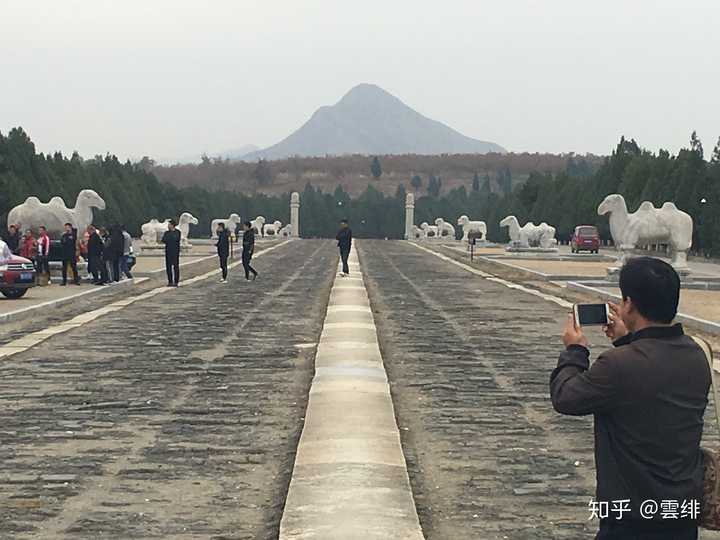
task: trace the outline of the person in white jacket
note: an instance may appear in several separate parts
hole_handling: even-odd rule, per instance
[[[11,259],[13,255],[7,243],[0,239],[0,264],[4,264]]]

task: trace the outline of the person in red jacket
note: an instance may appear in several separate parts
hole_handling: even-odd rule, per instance
[[[37,241],[34,237],[31,230],[26,230],[19,249],[20,256],[30,260],[34,262],[37,256]]]

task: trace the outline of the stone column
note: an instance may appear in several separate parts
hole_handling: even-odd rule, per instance
[[[411,192],[406,195],[405,216],[405,240],[414,239],[413,229],[414,223],[414,196]]]
[[[298,192],[294,192],[291,194],[290,207],[290,220],[292,233],[292,237],[299,238],[299,216],[300,200],[300,196]]]

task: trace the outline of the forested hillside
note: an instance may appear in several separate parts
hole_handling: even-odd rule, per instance
[[[320,157],[298,157],[269,161],[264,160],[249,162],[207,157],[199,164],[184,164],[168,166],[157,166],[148,158],[143,163],[144,168],[155,173],[158,178],[179,187],[194,185],[209,189],[275,194],[302,190],[307,183],[331,192],[339,185],[353,197],[359,196],[370,185],[386,195],[394,195],[400,183],[422,195],[433,192],[432,179],[440,180],[440,194],[462,186],[471,191],[474,178],[489,179],[491,191],[501,193],[520,184],[534,171],[555,174],[569,169],[582,174],[595,171],[603,163],[603,158],[591,155],[586,156],[520,153],[489,154],[423,155],[382,155],[378,156],[356,155]]]
[[[460,214],[487,221],[490,240],[506,241],[506,233],[497,223],[508,214],[515,214],[520,221],[547,222],[557,227],[559,239],[566,240],[576,224],[598,224],[605,239],[609,238],[606,217],[597,216],[597,206],[607,194],[616,192],[625,195],[630,211],[634,211],[642,200],[649,200],[657,205],[673,200],[679,208],[691,214],[695,222],[694,250],[718,256],[720,252],[720,140],[708,157],[694,133],[689,146],[674,156],[663,150],[655,153],[643,149],[633,140],[621,139],[615,150],[596,167],[589,166],[586,160],[566,157],[560,171],[530,171],[526,179],[506,195],[507,187],[513,184],[511,172],[500,173],[500,190],[489,174],[472,174],[470,184],[447,190],[444,179],[432,176],[431,186],[415,187],[415,175],[407,175],[391,194],[382,193],[373,182],[361,193],[353,196],[340,185],[331,189],[318,188],[308,181],[301,191],[301,231],[304,236],[333,237],[340,218],[348,218],[358,237],[401,238],[404,231],[404,201],[407,190],[416,192],[416,223],[442,217],[454,223]],[[0,135],[0,223],[4,226],[9,209],[32,194],[45,201],[60,194],[71,207],[79,191],[84,188],[95,189],[107,201],[107,210],[96,214],[97,224],[125,223],[137,235],[140,224],[153,217],[166,218],[188,210],[200,219],[200,226],[191,228],[193,236],[207,236],[210,219],[236,212],[245,218],[259,215],[287,222],[289,218],[289,191],[272,196],[261,193],[243,194],[233,190],[208,190],[199,186],[179,188],[160,181],[148,168],[148,162],[122,163],[113,155],[84,159],[76,154],[70,157],[38,154],[28,136],[18,127],[5,136]],[[410,156],[395,156],[410,161]]]

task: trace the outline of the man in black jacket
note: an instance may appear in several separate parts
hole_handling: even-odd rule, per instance
[[[342,262],[342,276],[345,277],[349,276],[349,271],[348,260],[352,242],[352,233],[347,218],[340,221],[340,229],[335,237],[338,242],[338,245]]]
[[[704,414],[710,382],[710,371],[705,354],[692,338],[684,334],[681,324],[672,324],[679,301],[680,280],[674,268],[659,259],[641,257],[630,260],[621,270],[619,283],[623,299],[620,305],[611,305],[612,317],[604,332],[614,340],[615,347],[605,352],[590,366],[587,340],[571,315],[568,320],[563,338],[566,348],[551,376],[550,385],[552,403],[558,412],[571,415],[595,414],[595,458],[597,470],[597,501],[592,503],[593,513],[601,519],[597,540],[617,539],[696,540],[703,479],[703,459],[700,447]]]
[[[242,264],[244,268],[246,280],[250,280],[250,272],[253,276],[253,281],[257,278],[258,274],[257,272],[250,264],[254,252],[255,238],[255,232],[250,222],[246,221],[243,225],[243,239]]]
[[[181,233],[176,227],[176,222],[171,219],[168,223],[168,230],[163,235],[161,241],[165,246],[165,259],[168,282],[168,287],[177,287],[179,283],[179,264],[181,240]]]
[[[220,283],[227,283],[228,271],[228,258],[230,254],[230,238],[229,231],[226,230],[224,223],[218,223],[217,233],[218,239],[216,243],[217,251],[219,259],[222,276]]]
[[[62,269],[62,281],[61,285],[67,286],[67,275],[68,267],[70,267],[72,274],[74,285],[80,285],[77,267],[77,231],[73,227],[71,223],[64,223],[65,231],[61,237]]]
[[[14,224],[10,224],[7,231],[2,238],[6,243],[13,254],[19,254],[19,249],[21,241],[21,234],[18,226]]]
[[[89,235],[87,244],[88,264],[89,270],[93,277],[93,284],[100,285],[107,283],[107,273],[103,257],[103,250],[104,246],[103,241],[94,225],[89,225],[88,230]],[[105,266],[105,271],[102,270]]]

